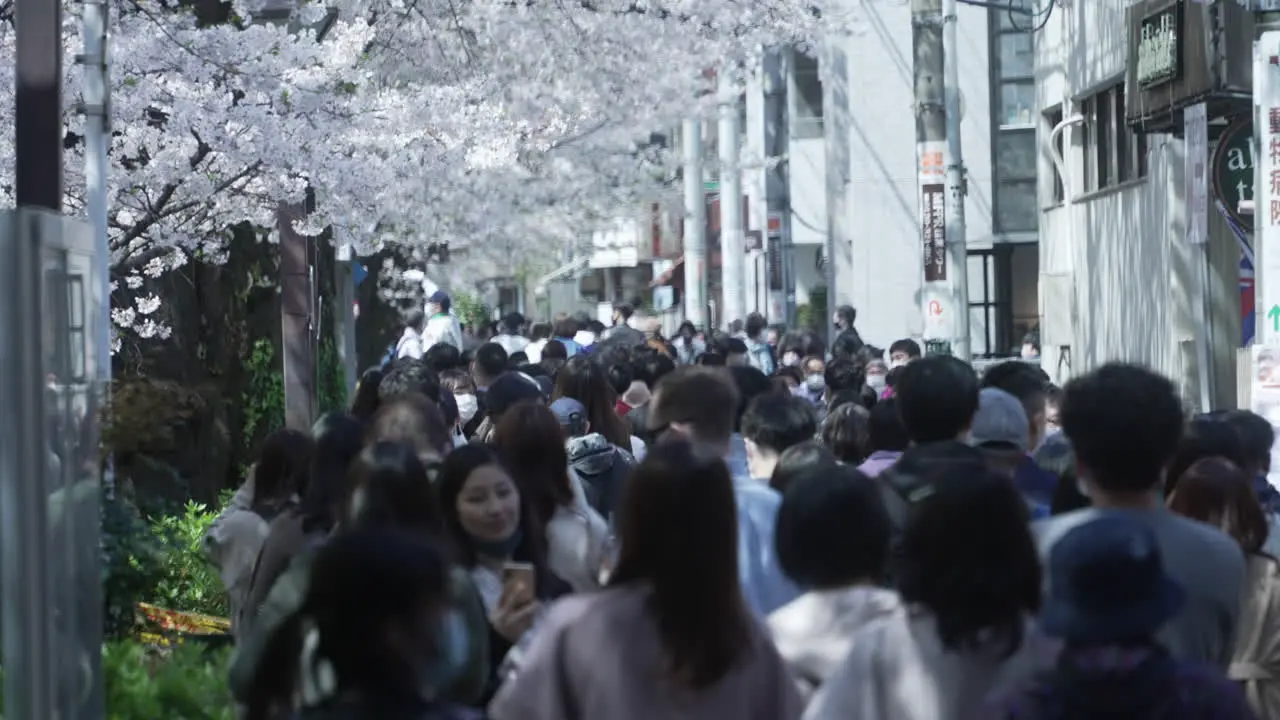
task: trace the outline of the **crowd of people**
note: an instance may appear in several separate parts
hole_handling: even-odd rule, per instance
[[[1267,479],[1274,435],[1268,421],[1243,410],[1187,418],[1173,383],[1144,367],[1109,363],[1056,389],[1036,364],[1010,359],[981,373],[951,356],[924,357],[912,339],[877,350],[857,337],[852,308],[837,311],[830,345],[811,332],[790,333],[753,315],[727,333],[702,333],[687,323],[670,340],[632,326],[630,308],[618,307],[612,328],[569,316],[531,326],[511,315],[481,339],[457,326],[440,292],[388,353],[386,365],[364,372],[349,412],[325,415],[310,434],[285,429],[268,437],[255,467],[206,539],[231,599],[236,650],[229,683],[247,719],[551,720],[693,718],[748,720],[1213,719],[1280,718],[1280,568],[1269,546],[1280,504]]]

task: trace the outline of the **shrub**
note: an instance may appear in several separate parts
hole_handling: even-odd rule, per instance
[[[180,514],[159,516],[151,522],[151,533],[162,543],[161,570],[150,599],[139,599],[169,609],[227,617],[229,612],[228,600],[219,574],[204,554],[204,538],[217,515],[204,504],[188,501]]]
[[[227,685],[226,672],[230,649],[211,649],[197,642],[189,641],[178,645],[171,650],[154,650],[134,641],[120,641],[106,644],[103,649],[102,668],[108,720],[150,720],[161,718],[176,720],[233,720],[236,714]]]

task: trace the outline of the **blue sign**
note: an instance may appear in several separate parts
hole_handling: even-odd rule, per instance
[[[358,287],[368,276],[367,268],[361,264],[357,263],[353,263],[352,272],[354,283],[354,285]]]

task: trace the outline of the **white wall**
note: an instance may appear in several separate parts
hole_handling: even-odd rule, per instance
[[[790,193],[792,209],[792,230],[793,242],[798,245],[824,245],[827,233],[826,220],[827,207],[825,188],[826,177],[825,144],[822,137],[817,138],[793,139],[789,142],[790,170]]]
[[[839,262],[835,302],[852,304],[858,311],[859,331],[867,341],[883,347],[904,336],[921,336],[923,329],[920,295],[922,280],[912,68],[912,29],[909,3],[859,3],[855,6],[865,22],[861,33],[838,41],[836,51],[844,54],[848,103],[847,137],[837,139],[848,143],[849,181],[832,207],[842,207],[843,221],[834,224],[837,253],[847,253],[848,260]],[[989,24],[986,9],[962,6],[958,10],[959,73],[963,100],[962,143],[969,174],[969,193],[966,203],[969,246],[986,247],[992,243],[992,183]]]
[[[1046,208],[1040,222],[1040,273],[1072,273],[1075,288],[1072,312],[1054,312],[1057,308],[1041,308],[1046,320],[1041,335],[1046,338],[1044,352],[1046,370],[1063,380],[1068,373],[1065,365],[1059,374],[1059,343],[1071,346],[1070,374],[1077,374],[1114,359],[1144,363],[1179,381],[1187,392],[1195,378],[1194,355],[1186,344],[1193,336],[1191,253],[1184,242],[1182,141],[1167,135],[1148,135],[1148,177],[1091,194],[1084,194],[1083,157],[1079,132],[1067,130],[1064,139],[1075,204]],[[1057,10],[1037,41],[1038,102],[1042,110],[1062,104],[1068,117],[1077,111],[1076,101],[1122,78],[1127,60],[1125,0],[1087,0]],[[1039,183],[1042,206],[1050,206],[1054,176],[1048,148],[1049,126],[1042,122]],[[1074,326],[1068,329],[1054,326],[1054,318]]]

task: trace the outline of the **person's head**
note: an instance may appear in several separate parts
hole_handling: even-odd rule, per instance
[[[797,347],[783,344],[779,356],[779,361],[781,366],[785,368],[790,367],[799,368],[800,362],[802,357]]]
[[[751,366],[735,366],[727,368],[728,375],[737,391],[738,404],[734,412],[734,432],[740,432],[743,417],[749,404],[757,397],[773,392],[773,385],[761,371]]]
[[[568,358],[568,354],[566,346],[560,341],[556,339],[550,339],[543,348],[542,355],[543,362],[550,361],[557,361],[563,364]]]
[[[904,366],[909,363],[922,357],[922,351],[919,344],[913,339],[908,338],[898,340],[892,343],[889,348],[889,362],[891,367],[899,367]]]
[[[379,385],[379,397],[384,402],[391,398],[412,393],[419,393],[433,402],[438,402],[440,394],[438,382],[430,368],[423,361],[412,358],[403,358],[396,361],[385,374]]]
[[[444,290],[436,290],[428,299],[426,305],[427,311],[433,315],[451,312],[452,304],[450,296]]]
[[[581,329],[575,318],[568,316],[564,316],[556,319],[553,324],[552,336],[558,338],[571,339]]]
[[[1246,463],[1242,469],[1252,476],[1259,476],[1269,474],[1271,467],[1271,453],[1275,440],[1274,428],[1267,419],[1249,410],[1234,410],[1226,413],[1224,417],[1225,422],[1234,428],[1240,436]]]
[[[865,383],[878,395],[886,389],[887,385],[887,376],[889,369],[886,363],[880,359],[873,359],[867,363],[865,371]]]
[[[414,309],[405,313],[404,322],[404,327],[417,332],[421,332],[425,327],[427,318],[424,312],[418,309]]]
[[[283,685],[291,691],[301,685],[332,683],[334,694],[377,698],[416,696],[450,672],[441,666],[457,662],[447,653],[448,567],[445,550],[428,535],[396,528],[372,528],[340,533],[320,548],[311,567],[306,592],[298,610],[270,643],[264,656],[264,665],[287,677]],[[265,710],[254,707],[250,716]]]
[[[415,393],[396,397],[385,403],[374,417],[366,431],[366,443],[387,442],[401,443],[413,448],[423,462],[429,462],[445,455],[452,447],[452,438],[450,428],[438,406],[421,395]]]
[[[442,511],[432,482],[438,479],[440,468],[439,463],[424,464],[412,446],[397,442],[376,442],[364,448],[350,465],[348,481],[351,490],[344,513],[345,522],[356,528],[399,527],[421,530],[437,535],[442,529]]]
[[[833,315],[832,321],[834,328],[838,331],[843,331],[853,328],[856,318],[856,311],[852,306],[846,305],[842,305],[837,308]]]
[[[384,376],[382,368],[371,368],[364,371],[358,381],[350,408],[350,413],[363,422],[368,422],[376,412],[380,403],[379,394],[379,386]]]
[[[827,590],[878,582],[885,577],[890,537],[890,519],[874,481],[851,467],[836,465],[812,465],[796,473],[784,493],[776,522],[775,539],[778,561],[783,571],[794,583],[806,589]]]
[[[621,397],[629,390],[635,378],[632,361],[623,352],[611,352],[601,358],[599,363],[605,374],[606,378],[616,397]]]
[[[424,362],[431,371],[436,374],[457,368],[462,365],[460,349],[448,343],[437,343],[428,348],[424,356]]]
[[[1254,489],[1251,476],[1224,458],[1211,457],[1199,460],[1186,471],[1177,482],[1177,488],[1168,500],[1168,508],[1178,514],[1218,527],[1237,542],[1248,555],[1260,553],[1269,533],[1268,521]]]
[[[764,338],[764,342],[771,347],[777,347],[784,330],[777,326],[769,326],[765,331]]]
[[[1128,515],[1110,514],[1076,526],[1064,534],[1052,547],[1046,567],[1049,578],[1049,592],[1039,619],[1040,628],[1048,636],[1062,639],[1067,646],[1102,646],[1154,640],[1155,633],[1181,610],[1186,595],[1176,581],[1166,573],[1159,542],[1154,533],[1147,525]],[[1096,717],[1089,707],[1081,707],[1081,717]],[[1091,698],[1085,695],[1084,703],[1102,704],[1103,698]]]
[[[263,506],[282,503],[299,493],[305,492],[310,467],[314,451],[314,443],[310,435],[294,429],[281,429],[271,434],[264,440],[253,473],[253,506]]]
[[[974,446],[985,451],[1008,454],[1019,459],[1030,450],[1030,427],[1023,405],[1016,397],[1005,391],[992,387],[987,387],[980,390],[978,410],[973,417],[969,440]]]
[[[767,392],[752,399],[747,406],[741,422],[741,430],[746,448],[748,464],[752,477],[761,478],[771,477],[780,455],[791,447],[803,442],[813,440],[817,430],[817,420],[811,404],[800,398]]]
[[[1042,588],[1040,562],[1028,524],[1028,511],[1023,498],[1007,478],[967,465],[949,467],[938,472],[930,486],[917,492],[924,497],[912,508],[904,528],[898,588],[904,602],[921,606],[934,616],[940,641],[949,651],[960,652],[998,641],[1008,657],[1022,644],[1025,617],[1038,609]]]
[[[574,398],[562,397],[552,402],[549,407],[550,411],[555,415],[565,438],[581,437],[591,432],[586,406]]]
[[[642,382],[651,390],[656,387],[659,381],[668,374],[675,370],[674,360],[667,354],[646,346],[638,349],[633,356],[633,373],[636,379]]]
[[[1046,392],[1045,415],[1045,435],[1047,436],[1061,432],[1060,413],[1060,403],[1062,395],[1062,389],[1056,385],[1050,384]]]
[[[719,352],[709,351],[698,355],[695,359],[695,364],[700,366],[717,367],[723,367],[727,364],[725,356]]]
[[[477,387],[486,387],[507,370],[508,355],[506,351],[499,343],[490,342],[482,345],[477,349],[471,365],[471,371]]]
[[[860,405],[853,403],[846,403],[831,411],[822,423],[821,434],[823,443],[841,462],[857,466],[871,454],[869,412]]]
[[[696,689],[707,687],[723,677],[749,647],[751,617],[743,600],[738,570],[737,507],[731,478],[721,455],[678,439],[653,446],[644,461],[637,466],[624,492],[619,519],[620,556],[608,582],[610,586],[646,585],[651,589],[650,612],[654,613],[665,660],[664,666],[674,682]],[[665,380],[658,393],[673,380],[679,381],[692,376],[682,368]],[[732,387],[717,374],[714,382],[731,392]]]
[[[557,377],[552,399],[568,397],[578,400],[587,408],[588,420],[593,428],[613,444],[625,448],[630,446],[630,430],[616,411],[617,394],[604,371],[587,356],[576,355],[569,359]]]
[[[613,306],[612,321],[615,326],[625,325],[632,317],[634,310],[631,305],[624,303],[618,303]]]
[[[521,373],[506,373],[497,377],[489,387],[485,395],[486,409],[495,426],[507,410],[519,403],[527,401],[541,401],[543,397],[541,388],[535,380]]]
[[[1070,381],[1064,389],[1060,412],[1063,430],[1075,451],[1080,482],[1096,505],[1099,493],[1121,496],[1140,496],[1154,492],[1160,487],[1165,469],[1177,449],[1183,433],[1183,407],[1174,385],[1168,379],[1142,366],[1120,363],[1109,363],[1094,371]]]
[[[482,557],[505,560],[510,557],[538,531],[539,524],[532,519],[515,481],[504,467],[496,449],[487,445],[474,443],[458,448],[446,458],[441,468],[438,491],[446,531],[455,545],[459,563],[472,568]]]
[[[979,403],[979,385],[973,367],[953,356],[932,356],[911,363],[903,368],[895,389],[895,395],[903,422],[913,442],[918,444],[963,438],[968,432]]]
[[[996,388],[1015,397],[1022,405],[1029,424],[1029,448],[1034,448],[1039,445],[1046,432],[1047,410],[1047,397],[1051,384],[1045,372],[1036,365],[1016,360],[1002,362],[991,366],[983,373],[981,384],[983,388]]]
[[[748,315],[745,321],[744,330],[746,336],[755,341],[765,341],[764,335],[768,327],[767,321],[761,313],[753,312]]]
[[[550,519],[558,507],[573,505],[574,494],[569,475],[569,462],[566,450],[564,432],[555,412],[539,402],[528,401],[517,404],[504,413],[496,428],[494,444],[527,503],[537,512],[539,518]]]
[[[314,448],[306,491],[302,498],[300,510],[303,518],[303,530],[307,532],[331,530],[339,519],[348,495],[348,469],[364,445],[365,426],[357,417],[344,413],[332,412],[321,417],[313,427]]]
[[[697,330],[692,322],[685,320],[679,326],[676,335],[679,337],[689,341],[693,340],[697,334]]]
[[[1177,484],[1187,469],[1200,460],[1209,457],[1223,457],[1242,469],[1250,464],[1242,437],[1236,427],[1217,416],[1197,416],[1185,425],[1183,435],[1167,467],[1164,490],[1166,498],[1173,493]]]
[[[769,479],[769,486],[780,492],[785,492],[793,481],[816,467],[836,466],[839,462],[831,451],[815,440],[808,440],[789,448],[780,455]]]
[[[1076,468],[1076,458],[1069,441],[1063,434],[1057,433],[1047,437],[1045,441],[1034,451],[1033,458],[1038,466],[1057,477],[1050,503],[1050,513],[1054,516],[1091,506],[1090,500],[1080,490]]]
[[[540,341],[550,339],[552,331],[552,324],[544,322],[537,322],[530,326],[529,334],[531,341]]]
[[[826,392],[832,394],[843,391],[851,391],[859,393],[866,383],[866,367],[852,359],[841,358],[834,360],[826,366],[823,375]]]
[[[856,331],[850,330],[838,332],[831,345],[831,357],[839,359],[856,359],[864,352],[865,345]]]
[[[667,432],[679,434],[695,442],[707,444],[718,450],[722,456],[728,453],[730,440],[733,434],[739,395],[731,376],[723,369],[689,366],[676,369],[659,383],[650,404],[648,424],[654,437],[659,440]]]
[[[518,313],[514,312],[504,315],[501,321],[501,329],[503,333],[510,335],[518,335],[525,322],[524,317]]]
[[[868,437],[870,452],[904,452],[910,444],[910,437],[902,421],[897,399],[889,398],[880,401],[870,410],[868,421]]]
[[[742,366],[748,364],[748,349],[744,341],[736,337],[727,337],[717,344],[725,359],[725,364],[729,366]]]

